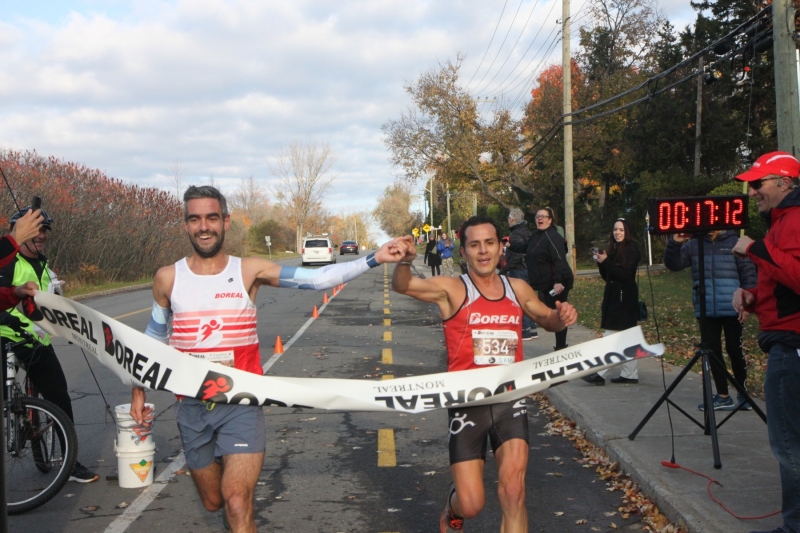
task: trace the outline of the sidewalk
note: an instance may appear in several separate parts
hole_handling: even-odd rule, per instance
[[[780,515],[760,520],[743,521],[733,517],[711,499],[707,492],[707,479],[682,470],[663,467],[660,462],[671,459],[671,437],[665,402],[632,442],[628,437],[664,392],[660,359],[649,358],[639,363],[639,383],[635,385],[613,385],[608,378],[618,375],[618,370],[612,369],[606,376],[606,386],[598,386],[575,380],[550,390],[547,394],[552,404],[562,413],[573,420],[586,432],[587,438],[605,449],[673,522],[686,526],[691,533],[746,533],[753,530],[771,530],[783,523]],[[710,436],[674,408],[670,408],[675,437],[675,462],[684,467],[709,475],[723,485],[711,487],[715,497],[740,516],[760,516],[779,510],[781,503],[778,465],[769,448],[766,425],[753,411],[739,411],[718,430],[722,469],[714,470]],[[702,400],[702,380],[696,372],[689,372],[669,398],[702,422],[702,414],[696,407]],[[539,328],[539,339],[525,342],[526,359],[553,351],[554,335]],[[594,338],[595,332],[579,325],[569,329],[568,343],[573,346]],[[668,387],[682,368],[667,364],[665,377]],[[717,424],[729,413],[717,411]],[[756,400],[761,408],[765,409],[763,402]]]

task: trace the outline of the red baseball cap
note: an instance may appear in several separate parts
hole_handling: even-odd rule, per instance
[[[747,182],[754,181],[770,175],[774,175],[784,177],[796,178],[800,177],[800,161],[787,152],[777,151],[765,154],[758,158],[749,170],[736,176],[735,179]]]

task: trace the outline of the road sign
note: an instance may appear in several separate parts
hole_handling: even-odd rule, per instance
[[[267,246],[270,246],[271,242],[271,236],[265,236],[265,241]]]
[[[420,232],[419,233],[419,229],[415,227],[414,229],[413,227],[412,234],[416,237],[418,237]]]
[[[425,224],[422,229],[423,229],[423,231],[427,233],[430,232],[431,228],[432,227],[428,224]]]

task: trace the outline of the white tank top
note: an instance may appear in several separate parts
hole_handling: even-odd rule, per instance
[[[214,275],[197,275],[191,271],[185,258],[175,263],[175,280],[170,298],[173,315],[173,332],[169,341],[170,346],[194,356],[262,375],[257,333],[256,307],[250,299],[243,281],[240,257],[229,256],[228,263],[221,273]]]

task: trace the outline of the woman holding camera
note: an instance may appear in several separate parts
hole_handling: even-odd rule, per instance
[[[602,305],[601,328],[605,329],[604,336],[636,326],[639,317],[638,292],[636,275],[641,256],[636,241],[632,238],[629,225],[622,217],[615,221],[607,248],[593,254],[593,258],[598,264],[599,272],[606,283]],[[638,384],[638,373],[636,360],[621,364],[620,376],[609,379],[612,383],[625,384]],[[605,370],[582,378],[583,380],[600,386],[605,385]]]
[[[556,302],[566,302],[569,292],[573,285],[574,278],[572,270],[566,260],[567,244],[558,232],[555,225],[555,215],[551,207],[545,207],[538,210],[535,218],[536,224],[536,230],[532,232],[528,245],[526,255],[526,262],[528,270],[529,283],[533,289],[538,291],[538,296],[540,300],[552,309],[556,309]],[[555,350],[566,348],[567,327],[563,330],[555,333],[556,341]]]

